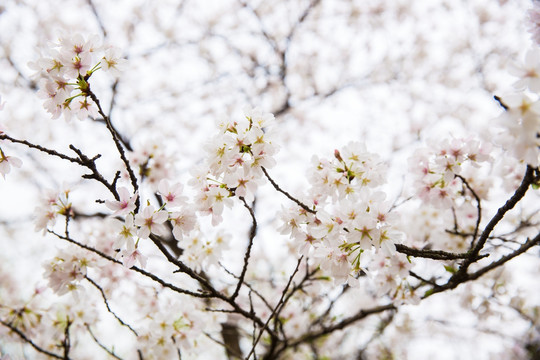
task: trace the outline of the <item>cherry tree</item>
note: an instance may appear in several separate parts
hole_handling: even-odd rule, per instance
[[[0,223],[0,359],[375,359],[422,358],[537,359],[540,352],[539,263],[540,109],[540,7],[539,3],[479,0],[463,2],[308,0],[266,2],[237,0],[217,1],[166,0],[161,2],[80,0],[67,2],[7,0],[0,5],[0,95]]]

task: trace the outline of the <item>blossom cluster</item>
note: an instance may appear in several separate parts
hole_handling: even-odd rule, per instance
[[[44,100],[44,108],[51,114],[54,119],[64,115],[65,119],[69,120],[74,116],[81,120],[98,115],[98,109],[90,95],[90,85],[88,81],[94,72],[100,69],[110,71],[113,75],[121,69],[125,60],[121,58],[119,49],[111,47],[106,48],[101,45],[97,34],[86,39],[80,34],[61,37],[57,43],[53,43],[47,50],[46,54],[36,61],[28,65],[41,76],[38,96]]]
[[[170,165],[174,163],[174,159],[166,152],[166,150],[158,140],[152,140],[135,147],[134,151],[129,152],[129,162],[134,169],[138,169],[138,171],[140,178],[148,183],[153,189],[157,189],[159,184],[162,179],[169,179],[173,177],[173,172]],[[123,176],[127,177],[129,176],[126,172]]]
[[[296,207],[283,210],[281,217],[283,224],[279,229],[282,234],[289,234],[299,254],[309,255],[316,261],[320,268],[339,282],[347,282],[351,285],[356,285],[358,274],[369,271],[373,255],[380,251],[387,256],[395,254],[395,243],[400,241],[401,233],[394,230],[393,226],[397,220],[397,215],[391,212],[392,204],[386,200],[386,194],[378,188],[385,182],[386,167],[377,154],[367,152],[363,143],[351,142],[341,151],[336,150],[331,160],[314,157],[312,170],[309,177],[312,186],[306,198],[307,203],[306,207]]]
[[[87,297],[78,297],[77,301],[66,303],[58,300],[49,305],[43,300],[44,288],[36,288],[31,297],[25,301],[23,306],[6,306],[4,302],[0,308],[0,318],[19,330],[24,332],[25,336],[32,338],[34,344],[39,344],[43,348],[54,349],[65,340],[68,331],[73,344],[80,344],[78,339],[86,334],[99,320],[99,313],[94,304]],[[21,341],[21,337],[12,331],[1,333],[3,344],[9,344],[10,340],[14,343]],[[82,346],[73,346],[70,357],[85,359],[89,351]],[[19,359],[19,355],[13,358],[8,355],[2,356],[3,348],[0,352],[0,359],[4,360]],[[38,355],[34,358],[45,358]]]
[[[37,231],[41,230],[45,233],[53,226],[55,225],[58,215],[68,216],[72,216],[72,205],[69,197],[71,190],[64,186],[64,188],[58,192],[53,190],[47,190],[44,197],[41,199],[40,204],[36,208],[34,212],[35,214],[35,230]]]
[[[170,221],[173,235],[179,242],[185,234],[189,234],[194,228],[197,221],[195,215],[186,202],[187,198],[182,195],[183,185],[179,183],[171,184],[165,178],[158,185],[158,193],[161,198],[163,205],[157,209],[149,203],[136,213],[136,202],[138,198],[138,193],[131,195],[127,189],[123,187],[118,188],[119,200],[107,200],[105,203],[108,208],[113,211],[112,216],[118,216],[125,215],[125,219],[116,221],[117,227],[117,236],[113,245],[114,249],[120,249],[119,256],[123,258],[124,266],[131,267],[136,261],[144,268],[146,264],[146,258],[139,250],[139,240],[149,238],[151,234],[165,236],[169,233],[165,222]],[[169,211],[166,208],[174,211]]]
[[[198,272],[202,270],[207,271],[208,267],[213,266],[219,266],[219,262],[222,258],[222,253],[229,248],[230,239],[230,235],[219,232],[214,237],[206,236],[204,238],[198,230],[182,243],[183,251],[180,260],[193,269]]]
[[[193,300],[189,302],[166,299],[162,300],[156,296],[155,301],[141,304],[140,312],[145,315],[138,333],[137,343],[145,359],[165,359],[178,357],[180,348],[183,355],[197,355],[204,351],[205,338],[204,334],[209,334],[220,330],[219,323],[225,320],[222,315],[202,311],[205,305]]]
[[[88,268],[95,264],[96,260],[89,254],[81,250],[77,251],[72,249],[61,249],[54,258],[54,259],[44,264],[45,270],[44,278],[48,278],[48,286],[59,295],[63,295],[71,291],[74,296],[78,296],[77,292],[80,288],[79,283],[86,277]]]
[[[212,215],[212,222],[214,226],[222,221],[222,213],[225,206],[231,206],[232,202],[230,198],[235,195],[243,198],[249,202],[253,200],[255,192],[264,179],[263,168],[271,168],[276,164],[273,155],[279,150],[272,140],[272,127],[274,123],[274,115],[264,113],[256,108],[251,110],[245,110],[245,118],[238,121],[227,121],[220,124],[220,131],[205,146],[208,155],[206,164],[194,172],[194,177],[189,183],[200,190],[195,201],[200,212],[207,215]]]
[[[463,184],[457,177],[467,175],[479,168],[481,163],[491,161],[490,155],[491,147],[474,138],[462,139],[453,138],[430,144],[427,148],[418,149],[413,156],[409,158],[409,167],[415,179],[413,186],[416,190],[416,195],[425,202],[439,208],[450,208],[461,192]],[[478,195],[484,194],[478,188]]]
[[[533,6],[528,12],[529,18],[528,25],[528,29],[532,36],[533,41],[538,45],[540,45],[540,4],[536,1],[532,1]]]
[[[540,166],[540,139],[538,136],[540,129],[540,48],[536,46],[526,54],[524,62],[515,64],[510,70],[511,74],[519,78],[514,84],[516,92],[500,97],[501,104],[505,107],[505,111],[497,120],[497,125],[503,129],[497,136],[497,141],[515,157],[520,161],[535,167]]]

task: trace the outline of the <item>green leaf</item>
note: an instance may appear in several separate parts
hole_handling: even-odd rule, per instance
[[[456,272],[456,269],[453,267],[448,265],[444,265],[445,270],[453,274],[457,273]]]

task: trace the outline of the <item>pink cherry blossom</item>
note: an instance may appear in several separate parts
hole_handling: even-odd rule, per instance
[[[104,55],[101,62],[102,70],[110,72],[114,76],[118,76],[125,67],[127,60],[122,57],[120,49],[115,47],[110,47],[105,50]]]
[[[164,223],[168,218],[168,212],[161,210],[155,211],[153,206],[149,205],[143,209],[142,213],[136,214],[134,224],[140,227],[138,232],[138,236],[142,238],[148,238],[151,232],[157,235],[163,235],[167,233],[167,229]]]
[[[182,240],[184,234],[189,234],[191,230],[195,229],[196,219],[195,213],[190,210],[186,208],[179,211],[170,213],[169,217],[173,226],[173,234],[174,238],[178,241]]]
[[[164,203],[166,203],[167,207],[173,207],[184,204],[188,198],[181,195],[183,190],[183,185],[180,183],[178,183],[171,185],[167,179],[163,179],[159,182],[158,189],[158,193],[161,197]]]
[[[12,156],[8,156],[3,152],[1,148],[0,149],[0,173],[3,177],[5,180],[5,176],[11,171],[11,166],[19,168],[22,166],[22,162],[19,158]]]
[[[111,210],[113,210],[112,216],[123,215],[127,214],[135,210],[136,206],[135,203],[138,196],[137,191],[132,197],[127,188],[123,187],[118,188],[118,192],[120,199],[119,201],[113,200],[106,200],[105,205]]]
[[[141,253],[139,249],[132,240],[131,241],[127,241],[126,245],[126,249],[122,250],[119,254],[123,260],[123,265],[127,268],[131,268],[137,261],[143,269],[146,267],[147,257]]]

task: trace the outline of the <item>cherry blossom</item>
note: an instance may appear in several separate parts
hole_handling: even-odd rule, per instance
[[[94,264],[95,259],[79,251],[73,252],[63,250],[57,253],[56,257],[51,261],[44,264],[45,270],[44,276],[48,279],[50,288],[60,295],[64,294],[68,292],[72,292],[74,296],[78,296],[76,292],[81,289],[79,285],[80,281],[84,278],[87,273],[87,269]]]
[[[173,185],[170,184],[168,180],[164,179],[159,182],[158,188],[158,193],[161,197],[164,203],[169,207],[173,207],[184,204],[187,199],[187,197],[180,195],[182,194],[183,186],[180,182]]]
[[[446,139],[427,148],[418,149],[413,156],[409,158],[409,166],[413,173],[416,190],[417,195],[425,202],[441,208],[450,208],[454,202],[459,193],[461,184],[457,177],[466,171],[470,173],[480,171],[481,163],[489,163],[493,160],[490,156],[491,147],[482,144],[477,140],[473,138],[465,139],[455,139]]]
[[[135,215],[134,224],[140,227],[137,235],[142,238],[148,238],[152,232],[157,235],[166,234],[166,229],[164,223],[168,218],[168,214],[166,211],[160,210],[155,211],[153,205],[147,205],[142,211],[142,212]]]
[[[112,75],[117,76],[124,70],[127,60],[123,58],[121,54],[120,49],[112,47],[110,47],[105,50],[104,55],[102,59],[102,68],[106,71],[110,72]]]
[[[119,201],[113,200],[106,200],[105,205],[111,210],[113,210],[112,216],[120,215],[124,215],[134,211],[136,207],[135,203],[138,197],[137,191],[132,197],[128,190],[128,189],[124,187],[118,188],[118,192],[120,199]]]
[[[58,42],[53,44],[54,48],[46,50],[44,56],[28,65],[42,78],[39,82],[39,96],[45,100],[44,107],[54,119],[63,115],[68,122],[74,116],[83,121],[89,117],[94,118],[99,116],[98,108],[91,97],[89,81],[94,72],[102,68],[116,72],[121,68],[125,60],[118,58],[118,51],[113,48],[108,48],[101,60],[106,64],[104,66],[98,58],[97,53],[102,53],[103,49],[99,43],[99,37],[94,35],[86,39],[81,34],[63,35]]]
[[[22,160],[16,157],[12,156],[8,156],[3,152],[1,148],[0,149],[0,175],[1,173],[3,177],[5,180],[5,176],[10,173],[12,165],[14,167],[20,168],[22,165]]]
[[[114,223],[118,225],[118,235],[115,240],[113,246],[116,249],[120,249],[124,247],[127,243],[135,237],[137,233],[136,229],[134,222],[134,217],[132,214],[128,214],[125,219],[124,223],[117,221]]]
[[[353,1],[226,2],[210,10],[197,2],[124,4],[120,7],[101,2],[73,11],[66,2],[65,13],[46,12],[50,0],[32,8],[32,0],[2,9],[18,27],[2,22],[17,47],[2,41],[7,68],[1,75],[10,104],[2,119],[14,132],[0,129],[0,172],[6,181],[2,223],[4,247],[0,255],[0,339],[12,357],[87,359],[101,357],[158,359],[181,358],[303,359],[314,358],[416,358],[417,339],[452,338],[466,357],[461,345],[471,343],[476,357],[484,350],[483,337],[500,347],[500,353],[485,356],[526,358],[540,343],[537,326],[540,319],[533,283],[538,261],[532,254],[539,244],[538,184],[540,160],[539,8],[536,2],[528,14],[535,43],[522,62],[513,63],[525,38],[498,36],[518,27],[522,14],[504,11],[521,5],[504,1],[488,8],[479,3],[468,4],[460,14],[461,2],[445,2],[444,6]],[[104,36],[64,32],[29,65],[33,76],[19,62],[50,34],[49,19],[59,26],[97,32]],[[30,99],[39,97],[48,117],[84,120],[46,125]],[[32,222],[42,235],[36,242],[28,233],[27,201],[36,206]],[[45,255],[44,274],[32,283],[34,259]],[[25,159],[24,176],[5,176],[22,162],[11,151]],[[491,99],[500,87],[513,84],[515,92]],[[102,44],[102,38],[121,43],[122,50]],[[44,27],[34,39],[28,35],[37,24]],[[433,358],[446,350],[435,342]],[[56,186],[65,179],[78,187]],[[501,75],[504,66],[515,79]],[[502,114],[493,120],[493,108]],[[439,21],[441,14],[453,21]]]
[[[184,234],[189,234],[189,232],[195,228],[196,222],[197,220],[194,212],[187,208],[185,208],[179,211],[172,212],[169,214],[169,218],[173,226],[173,235],[176,240],[181,241],[183,238]]]
[[[517,63],[513,65],[515,66],[509,68],[509,73],[520,79],[514,83],[514,87],[518,90],[522,90],[528,88],[532,91],[536,92],[540,91],[540,49],[534,48],[527,52],[524,63]]]
[[[122,250],[118,255],[122,257],[124,266],[127,268],[131,268],[137,261],[143,269],[146,267],[147,257],[141,253],[138,247],[132,239],[128,239],[126,243],[126,248]]]

